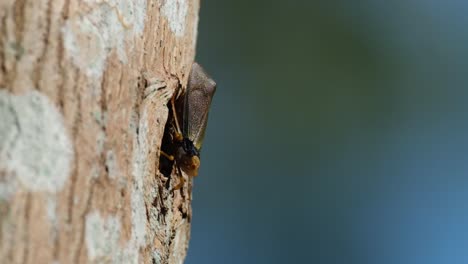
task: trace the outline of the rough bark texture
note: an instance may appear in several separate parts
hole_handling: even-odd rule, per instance
[[[0,0],[0,263],[182,263],[185,257],[190,231],[191,178],[178,190],[173,189],[183,176],[174,171],[170,177],[163,176],[158,170],[160,146],[168,114],[167,102],[175,91],[186,84],[191,65],[194,59],[199,0]]]

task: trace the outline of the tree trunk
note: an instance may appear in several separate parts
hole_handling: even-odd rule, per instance
[[[190,233],[191,207],[191,179],[187,178],[182,188],[173,188],[183,181],[175,168],[169,178],[158,171],[161,142],[168,115],[168,100],[181,87],[185,87],[194,57],[198,18],[199,0],[0,0],[0,263],[182,263],[185,257]]]

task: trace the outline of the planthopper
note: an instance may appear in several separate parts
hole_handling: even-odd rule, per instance
[[[187,88],[177,99],[175,94],[171,100],[171,106],[172,124],[165,131],[167,139],[163,141],[162,155],[177,166],[189,176],[197,176],[200,163],[200,152],[205,134],[211,102],[216,89],[216,84],[198,63],[193,63],[189,77]]]

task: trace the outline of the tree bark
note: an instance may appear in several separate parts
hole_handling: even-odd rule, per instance
[[[174,93],[185,87],[194,58],[198,18],[199,0],[1,0],[0,5],[0,263],[182,263],[185,257],[190,233],[191,206],[191,179],[187,178],[182,188],[175,188],[182,180],[175,168],[169,178],[158,171],[161,142],[168,115],[168,101]]]

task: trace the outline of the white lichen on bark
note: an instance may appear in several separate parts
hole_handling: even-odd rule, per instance
[[[176,36],[182,36],[185,31],[187,11],[188,11],[188,0],[166,0],[163,6],[162,11],[163,15],[167,18],[170,28]]]
[[[16,186],[20,185],[28,191],[39,191],[56,192],[61,190],[70,175],[70,169],[73,156],[73,146],[63,122],[63,117],[48,97],[35,90],[22,95],[13,95],[5,91],[0,90],[0,137],[0,170],[12,175],[4,185]],[[18,183],[11,182],[18,179]]]

